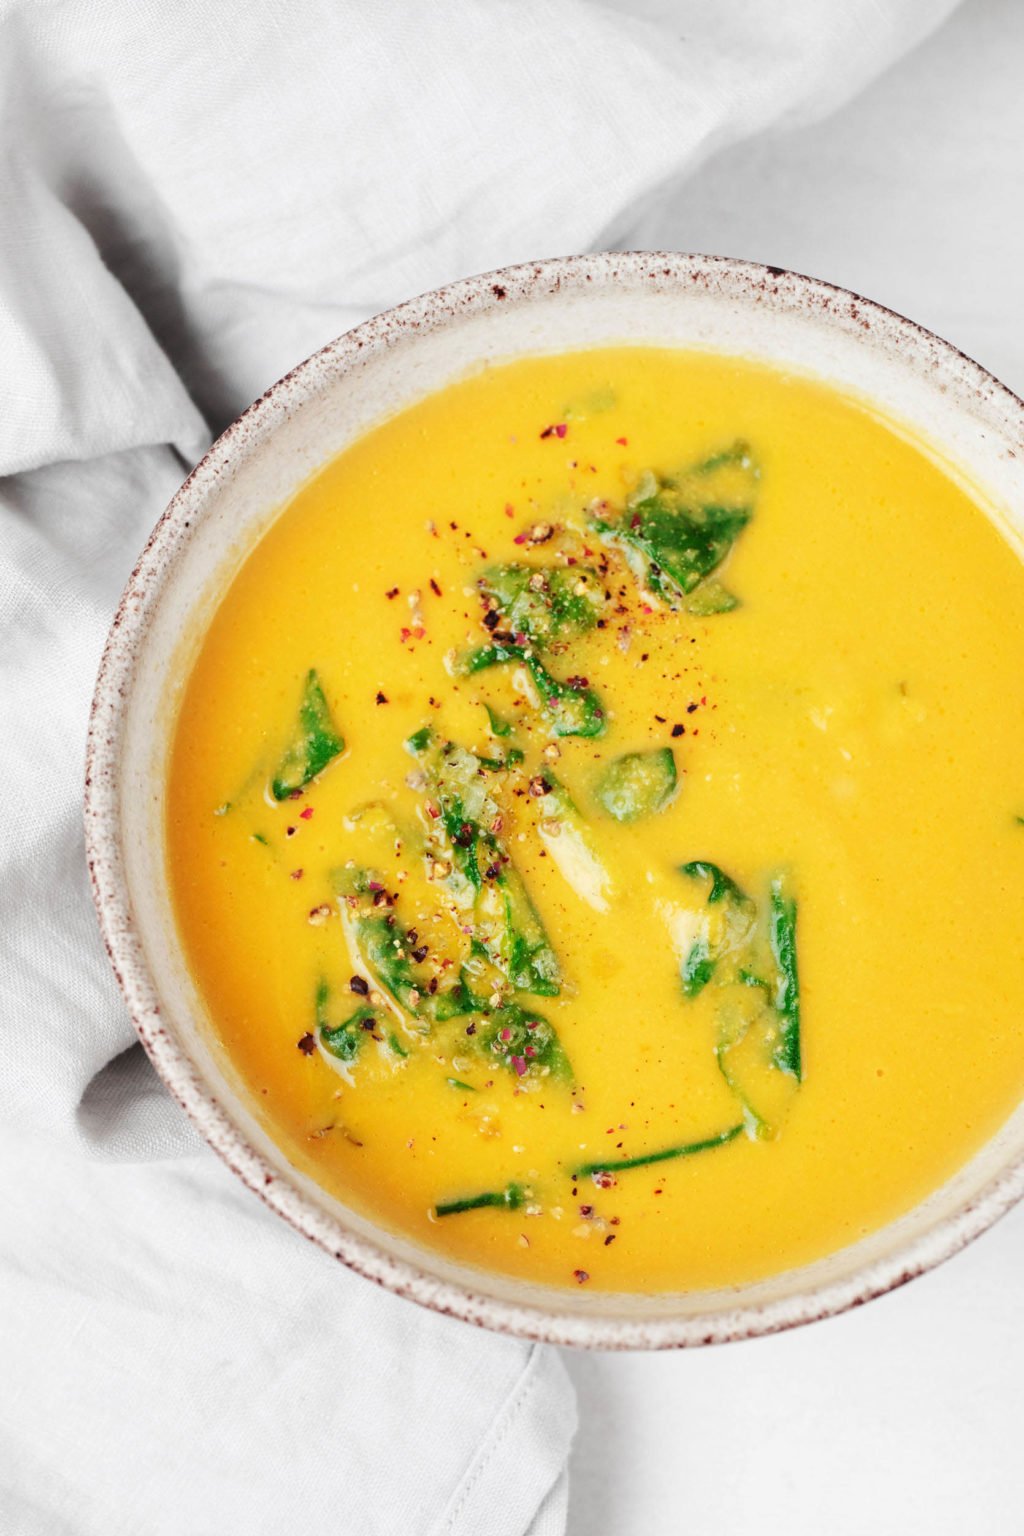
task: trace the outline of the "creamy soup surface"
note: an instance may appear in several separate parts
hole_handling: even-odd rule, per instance
[[[469,1263],[542,1282],[626,1292],[739,1283],[812,1260],[868,1234],[944,1181],[1013,1111],[1024,1085],[1024,717],[1020,697],[1024,572],[1017,556],[976,502],[919,447],[861,405],[805,380],[734,359],[655,349],[612,348],[488,367],[377,426],[298,491],[235,576],[200,641],[181,704],[167,786],[166,834],[180,934],[214,1034],[289,1159],[343,1199],[393,1229]]]

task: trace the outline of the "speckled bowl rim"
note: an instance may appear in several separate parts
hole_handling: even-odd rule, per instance
[[[923,1233],[851,1275],[765,1302],[743,1303],[696,1314],[648,1318],[612,1317],[506,1301],[439,1278],[391,1254],[326,1211],[263,1159],[200,1077],[185,1049],[162,1024],[160,1003],[132,915],[119,834],[120,747],[131,698],[136,656],[175,560],[233,456],[249,452],[304,403],[363,358],[386,351],[409,335],[442,326],[466,314],[613,281],[689,287],[815,316],[847,332],[867,332],[880,348],[896,348],[915,371],[941,376],[978,403],[1024,446],[1024,403],[974,360],[913,321],[846,289],[780,268],[725,257],[661,252],[612,252],[537,261],[463,279],[374,316],[323,347],[273,385],[218,438],[170,502],[150,536],[125,589],[104,649],[90,716],[85,783],[86,848],[93,896],[106,949],[139,1038],[162,1081],[208,1143],[270,1208],[348,1267],[398,1295],[485,1328],[551,1344],[609,1349],[675,1348],[766,1335],[841,1312],[890,1291],[952,1256],[1009,1210],[1024,1195],[1024,1153],[1008,1162],[975,1196]]]

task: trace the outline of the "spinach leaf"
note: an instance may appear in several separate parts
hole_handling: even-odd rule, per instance
[[[526,1191],[519,1184],[509,1183],[503,1190],[489,1191],[455,1200],[436,1204],[433,1212],[439,1218],[462,1213],[476,1209],[493,1207],[517,1210],[522,1206],[526,1198]]]
[[[478,585],[491,610],[500,614],[503,627],[521,644],[520,636],[539,649],[545,649],[562,636],[582,633],[594,627],[606,600],[598,572],[588,567],[533,566],[522,564],[510,564],[491,568],[479,580]]]
[[[468,676],[498,665],[513,663],[523,666],[529,674],[537,692],[541,709],[548,719],[555,736],[592,738],[603,734],[606,728],[605,711],[600,697],[589,687],[586,678],[573,677],[563,682],[554,677],[530,649],[505,641],[478,648],[462,662],[462,669]]]
[[[610,515],[603,509],[591,518],[591,525],[604,541],[622,548],[646,590],[673,608],[686,607],[698,614],[725,612],[736,605],[736,600],[716,583],[697,591],[720,566],[753,514],[759,471],[746,444],[739,442],[675,477],[646,475],[619,515]]]
[[[489,956],[505,973],[514,990],[545,996],[558,996],[561,990],[561,967],[543,924],[516,869],[509,861],[504,864],[496,879],[503,898],[504,925],[498,940],[482,937]]]
[[[770,943],[777,970],[774,998],[774,1005],[780,1021],[780,1038],[774,1054],[774,1063],[800,1083],[802,1079],[802,1063],[800,1021],[800,994],[797,961],[796,936],[797,903],[786,891],[782,877],[772,880],[770,891]]]
[[[553,1026],[540,1015],[513,1002],[498,1008],[480,1023],[474,1040],[490,1059],[499,1063],[520,1079],[536,1077],[549,1074],[563,1081],[570,1081],[572,1077],[571,1067]]]
[[[499,804],[492,795],[491,776],[495,769],[487,760],[451,742],[426,748],[418,756],[424,770],[424,789],[437,803],[438,816],[431,818],[429,856],[449,859],[454,869],[447,882],[458,904],[472,913],[472,935],[480,950],[514,990],[555,997],[561,991],[561,969],[548,935],[504,844],[492,828],[501,825]],[[503,771],[506,764],[498,763],[497,771]]]
[[[418,1020],[425,1033],[433,1022],[449,1018],[462,1011],[458,982],[448,988],[431,992],[431,973],[413,958],[417,943],[391,909],[390,900],[375,871],[357,868],[338,872],[335,877],[342,923],[353,961],[406,1012]]]
[[[706,860],[693,860],[679,866],[679,873],[694,879],[710,879],[712,883],[707,899],[710,904],[715,904],[728,897],[739,903],[749,904],[749,900],[737,884],[716,865]]]
[[[671,748],[665,747],[650,751],[628,753],[609,762],[598,779],[595,791],[597,798],[608,814],[621,823],[630,823],[661,812],[675,799],[678,784],[675,758]]]
[[[326,699],[316,671],[311,669],[307,674],[295,733],[283,755],[271,782],[272,796],[280,802],[318,776],[344,749],[344,739],[335,729]]]
[[[741,1122],[712,1137],[671,1147],[630,1158],[615,1160],[605,1159],[581,1165],[572,1171],[571,1177],[577,1179],[604,1173],[617,1173],[670,1160],[688,1157],[723,1146],[737,1138],[745,1128]]]
[[[486,711],[490,730],[493,735],[500,738],[508,737],[512,731],[512,725],[492,709],[490,705],[485,703],[484,707]]]
[[[700,938],[695,940],[682,962],[680,971],[684,994],[691,998],[697,996],[711,980],[714,974],[717,962],[712,956],[707,939]]]
[[[344,1021],[335,1025],[330,1024],[328,1014],[330,990],[326,981],[322,979],[318,984],[315,999],[317,1033],[321,1044],[328,1053],[344,1063],[350,1063],[356,1059],[368,1033],[375,1033],[380,1022],[380,1015],[370,1006],[359,1007]]]
[[[692,935],[680,965],[682,989],[690,999],[713,987],[716,1040],[714,1050],[719,1069],[741,1104],[748,1134],[758,1137],[774,1136],[779,1117],[786,1112],[793,1087],[802,1081],[799,984],[797,966],[796,905],[780,875],[769,882],[766,902],[756,903],[718,866],[706,860],[694,860],[680,866],[678,871],[693,881],[707,882],[703,911],[676,930]]]

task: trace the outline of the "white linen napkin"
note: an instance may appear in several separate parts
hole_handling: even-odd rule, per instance
[[[295,1527],[353,1532],[556,1536],[564,1529],[574,1401],[558,1355],[427,1315],[347,1273],[270,1216],[210,1155],[163,1092],[137,1047],[102,953],[87,895],[80,829],[82,747],[93,676],[115,601],[148,529],[211,435],[293,362],[373,310],[470,271],[628,238],[629,220],[716,149],[740,136],[829,112],[938,23],[955,0],[787,0],[608,0],[392,0],[392,4],[173,0],[0,0],[0,964],[0,1350],[5,1388],[0,1425],[0,1530],[13,1536],[259,1536]]]

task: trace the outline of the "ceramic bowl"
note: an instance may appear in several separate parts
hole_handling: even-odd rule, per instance
[[[526,265],[459,282],[377,316],[325,347],[272,387],[211,448],[162,516],[131,577],[109,636],[97,685],[90,729],[86,809],[89,861],[103,935],[138,1034],[159,1075],[211,1146],[273,1210],[352,1269],[405,1297],[476,1324],[558,1344],[626,1348],[685,1346],[759,1335],[833,1314],[895,1287],[948,1257],[997,1219],[1024,1192],[1024,1106],[952,1180],[907,1214],[862,1241],[810,1266],[736,1288],[651,1295],[571,1292],[496,1276],[446,1259],[352,1211],[291,1166],[262,1127],[210,1030],[183,960],[171,909],[162,827],[165,766],[182,680],[211,609],[252,546],[299,483],[377,421],[485,362],[614,342],[650,343],[744,355],[813,377],[864,399],[929,443],[956,475],[984,488],[1005,536],[1020,547],[1024,533],[1024,404],[955,348],[890,311],[831,285],[770,267],[704,256],[639,253],[594,255]]]

